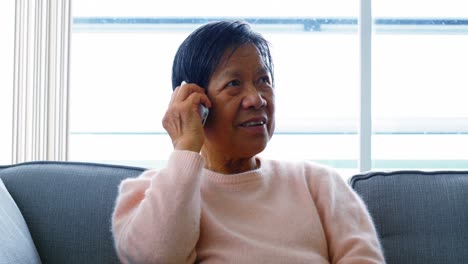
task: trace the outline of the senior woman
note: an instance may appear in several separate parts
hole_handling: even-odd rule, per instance
[[[264,159],[256,155],[264,150],[273,134],[275,125],[275,109],[273,67],[268,42],[245,22],[211,22],[196,30],[181,44],[174,58],[172,77],[173,93],[163,122],[175,149],[170,155],[166,167],[160,170],[147,170],[137,178],[124,180],[120,186],[112,221],[112,229],[118,254],[123,263],[384,263],[381,247],[371,219],[363,203],[334,170],[309,162],[284,162]],[[201,104],[209,109],[209,116],[204,126],[199,110]]]

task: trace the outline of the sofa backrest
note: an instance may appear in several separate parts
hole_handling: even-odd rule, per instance
[[[28,226],[33,240],[43,263],[77,263],[81,264],[104,263],[119,263],[114,247],[111,229],[111,218],[119,184],[124,178],[135,177],[144,172],[143,168],[86,163],[60,162],[32,162],[8,166],[0,166],[0,177],[20,210]]]
[[[435,171],[431,172],[415,171],[396,171],[392,172],[372,172],[353,176],[350,180],[350,184],[364,200],[374,221],[381,240],[385,256],[388,264],[422,263],[426,264],[437,263],[468,263],[468,171]]]

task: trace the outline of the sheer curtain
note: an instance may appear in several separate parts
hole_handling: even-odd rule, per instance
[[[15,38],[13,94],[13,119],[12,142],[13,146],[12,161],[14,163],[36,160],[67,160],[68,118],[68,69],[70,26],[70,1],[51,1],[17,0],[15,8]]]
[[[14,50],[14,25],[15,3],[14,1],[0,1],[0,33],[1,37],[0,46],[0,122],[0,164],[7,164],[11,163],[11,154],[12,146],[11,141],[12,133],[12,103],[13,91],[12,87],[13,83],[13,72]]]

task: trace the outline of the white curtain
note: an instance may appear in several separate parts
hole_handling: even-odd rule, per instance
[[[67,160],[68,122],[69,71],[69,53],[71,16],[70,0],[55,1],[51,0],[16,0],[15,17],[15,35],[13,111],[13,163],[38,160]]]

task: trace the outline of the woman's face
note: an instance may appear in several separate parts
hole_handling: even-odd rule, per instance
[[[250,158],[263,151],[273,134],[275,125],[274,114],[274,92],[272,84],[272,77],[262,61],[256,47],[252,44],[245,44],[237,49],[233,54],[231,49],[226,51],[210,80],[208,88],[208,96],[212,104],[207,122],[205,126],[205,137],[204,152],[210,155],[219,155],[228,159],[243,159]]]

